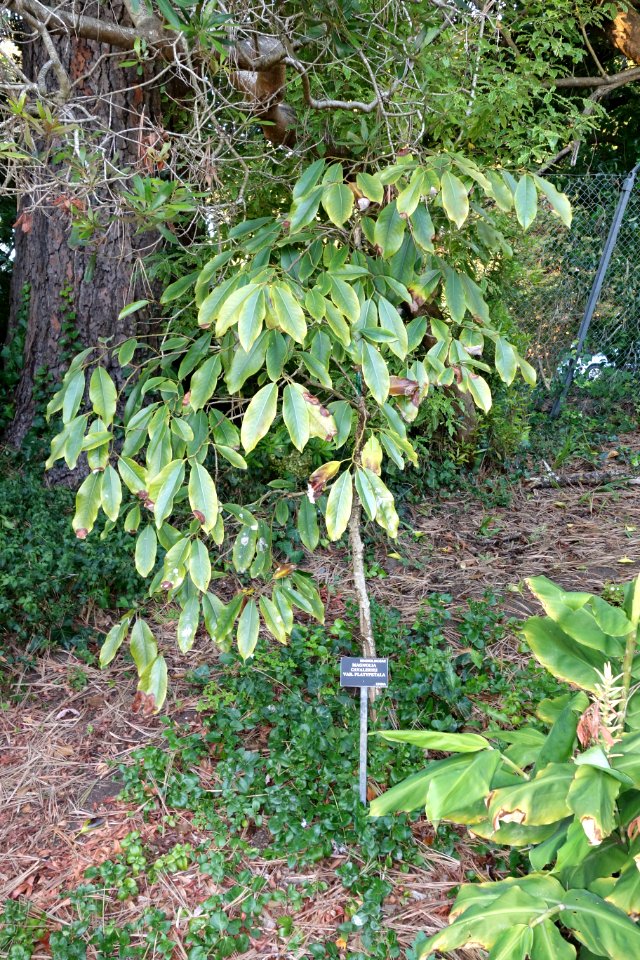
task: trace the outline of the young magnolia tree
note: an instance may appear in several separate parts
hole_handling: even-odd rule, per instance
[[[84,351],[74,359],[47,413],[62,415],[62,428],[53,441],[48,467],[62,457],[71,469],[85,452],[90,471],[78,492],[73,526],[79,539],[89,536],[102,509],[107,518],[103,536],[123,517],[124,529],[136,533],[135,565],[141,577],[151,577],[149,596],[162,595],[180,608],[176,643],[187,654],[202,623],[215,644],[228,646],[234,638],[242,658],[253,656],[262,626],[279,643],[287,643],[297,609],[323,622],[323,605],[312,578],[272,555],[273,526],[284,505],[295,509],[300,539],[311,552],[318,546],[321,522],[330,541],[337,541],[348,531],[364,655],[376,655],[363,562],[362,522],[375,522],[393,539],[398,534],[395,499],[382,478],[385,459],[401,468],[418,460],[408,430],[429,390],[455,386],[486,412],[492,404],[486,375],[493,369],[509,385],[518,372],[532,385],[535,371],[492,324],[482,287],[486,265],[507,248],[496,221],[511,212],[525,231],[536,217],[540,196],[567,225],[570,221],[569,201],[542,178],[481,169],[461,156],[438,154],[421,161],[406,155],[378,173],[359,173],[355,183],[345,183],[342,165],[315,161],[295,184],[289,213],[237,224],[205,267],[167,287],[161,301],[169,305],[191,296],[197,308],[197,326],[170,328],[156,352],[133,339]],[[250,455],[281,419],[293,451],[314,445],[324,461],[300,490],[282,478],[264,487],[254,503],[220,503],[217,492],[220,461],[242,472]],[[146,620],[133,610],[110,630],[101,651],[101,664],[108,665],[127,638],[140,676],[139,689],[158,710],[168,688],[166,663]],[[211,589],[212,575],[230,569],[237,591],[227,603]],[[104,365],[115,355],[126,374],[121,397]],[[431,318],[425,309],[432,300],[439,308]],[[132,311],[147,305],[141,300],[126,308]]]

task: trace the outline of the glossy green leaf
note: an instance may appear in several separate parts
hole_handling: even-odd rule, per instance
[[[277,641],[282,644],[287,644],[287,634],[282,617],[274,602],[265,596],[259,597],[259,605],[263,620],[268,630]]]
[[[374,243],[380,250],[384,259],[389,259],[401,248],[405,233],[406,223],[397,211],[396,200],[383,207],[376,220],[374,231]]]
[[[117,473],[111,465],[107,465],[104,470],[102,478],[101,491],[101,504],[104,512],[109,519],[115,522],[119,515],[122,498],[122,488],[120,478]]]
[[[140,676],[146,668],[154,661],[158,654],[157,644],[152,632],[145,620],[141,618],[137,618],[132,628],[130,642],[130,651]]]
[[[72,527],[78,539],[85,539],[94,527],[101,504],[102,473],[96,472],[88,475],[81,485],[76,495],[75,512],[72,521]]]
[[[142,672],[139,679],[138,690],[144,693],[154,701],[154,712],[157,713],[163,705],[166,698],[168,683],[168,677],[166,661],[162,655],[158,654],[155,658]]]
[[[534,174],[533,179],[539,191],[542,192],[548,201],[554,214],[558,216],[567,227],[571,227],[572,217],[571,203],[565,194],[559,192],[549,181]]]
[[[349,187],[342,183],[334,183],[323,189],[322,200],[322,204],[330,220],[340,228],[348,219],[352,215],[354,200],[354,196]]]
[[[203,465],[194,461],[191,466],[188,490],[189,501],[192,511],[199,519],[205,532],[210,532],[217,521],[219,506],[215,484],[208,471]]]
[[[215,355],[210,357],[196,370],[191,378],[189,403],[192,410],[196,411],[205,406],[212,396],[216,388],[217,382],[221,369],[221,364],[219,356]]]
[[[352,507],[353,489],[351,472],[347,470],[342,473],[332,486],[327,502],[325,518],[328,536],[331,541],[339,540],[347,528]]]
[[[249,600],[244,608],[238,622],[237,633],[237,644],[240,655],[245,660],[250,657],[253,653],[257,644],[259,633],[259,614],[254,600]]]
[[[528,229],[535,219],[537,212],[537,195],[536,186],[533,178],[526,174],[520,178],[514,194],[515,211],[517,218],[524,230]]]
[[[200,539],[195,539],[192,543],[189,558],[188,566],[189,574],[194,585],[197,589],[204,593],[207,591],[211,580],[211,564],[208,551],[204,543]]]
[[[283,394],[283,419],[294,446],[300,451],[304,450],[310,435],[310,427],[308,407],[300,392],[290,385],[286,385]]]
[[[146,525],[138,535],[136,542],[135,553],[135,564],[137,572],[143,577],[148,576],[155,564],[157,552],[157,538],[156,533],[152,525]]]
[[[362,340],[362,371],[365,382],[377,402],[381,407],[388,399],[390,382],[388,367],[380,352],[374,345]]]
[[[297,343],[303,344],[307,333],[307,326],[303,310],[289,288],[281,284],[274,284],[270,289],[270,296],[276,318],[281,329],[292,337]]]
[[[437,731],[415,730],[389,730],[387,731],[377,731],[376,735],[390,742],[408,743],[426,750],[435,750],[444,752],[465,753],[470,753],[486,749],[492,749],[491,744],[488,740],[477,734],[468,734],[446,733]]]
[[[265,294],[263,288],[258,288],[242,302],[238,312],[238,334],[240,343],[243,349],[248,352],[262,331],[263,322],[266,312]]]
[[[106,635],[100,650],[100,667],[103,668],[111,663],[127,635],[129,627],[131,621],[130,617],[125,617],[118,623],[114,624]]]
[[[300,502],[297,518],[297,528],[302,542],[307,549],[313,552],[317,546],[319,541],[319,529],[317,519],[317,510],[314,504],[311,503],[307,497],[303,497]]]
[[[469,213],[469,202],[467,190],[462,181],[454,174],[446,170],[441,179],[442,199],[443,206],[449,219],[455,223],[458,228],[462,227]]]
[[[179,616],[177,627],[177,640],[179,648],[182,653],[186,653],[192,648],[199,624],[200,614],[200,602],[198,596],[192,596],[186,602]]]
[[[95,412],[107,426],[112,422],[116,411],[117,395],[116,388],[108,372],[103,367],[96,367],[91,376],[89,388],[89,396]]]
[[[251,400],[245,412],[241,429],[241,442],[246,452],[250,452],[267,433],[276,415],[278,392],[278,386],[274,383],[269,383],[258,391]]]

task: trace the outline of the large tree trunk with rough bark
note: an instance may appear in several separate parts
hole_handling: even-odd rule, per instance
[[[125,215],[116,216],[119,194],[130,185],[125,178],[109,186],[98,187],[101,227],[85,246],[72,242],[72,188],[67,196],[61,186],[57,197],[53,165],[19,202],[9,332],[11,338],[22,305],[29,303],[23,370],[15,399],[17,414],[6,438],[18,445],[29,428],[41,397],[33,392],[41,372],[58,382],[71,355],[106,336],[115,342],[135,333],[140,314],[117,320],[123,306],[148,294],[140,264],[158,242],[155,236],[137,233],[138,225]],[[83,125],[83,141],[95,134],[91,148],[104,152],[106,164],[111,162],[123,172],[145,174],[145,137],[160,117],[160,93],[149,74],[139,79],[133,69],[117,67],[111,47],[73,36],[60,34],[52,36],[61,62],[72,82],[79,81],[79,91],[93,119]],[[26,75],[35,80],[48,58],[42,39],[31,37],[23,45],[23,64]],[[111,2],[110,11],[127,23],[121,4]],[[29,291],[28,300],[23,296],[27,284]],[[111,372],[118,380],[118,369]]]

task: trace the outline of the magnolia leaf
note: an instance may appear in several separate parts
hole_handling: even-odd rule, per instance
[[[266,311],[265,295],[262,288],[258,288],[247,298],[242,302],[238,314],[238,335],[240,343],[243,349],[248,352],[262,331],[262,326]]]
[[[257,644],[259,633],[259,614],[254,600],[249,600],[244,608],[238,622],[237,633],[237,644],[241,657],[245,660],[250,657],[253,653]]]
[[[188,599],[183,608],[179,617],[177,627],[177,639],[178,645],[182,653],[186,653],[192,648],[195,638],[199,623],[200,615],[200,602],[198,596],[193,596]]]
[[[104,470],[102,478],[101,491],[101,503],[103,511],[110,520],[115,522],[119,515],[122,498],[122,487],[120,478],[115,470],[111,465],[107,465]]]
[[[477,734],[468,734],[446,733],[435,731],[413,730],[392,730],[388,731],[377,731],[376,735],[390,742],[407,743],[429,750],[459,753],[468,753],[492,749],[491,743],[483,737]]]
[[[188,490],[189,501],[192,511],[202,525],[205,532],[210,532],[216,524],[219,507],[217,494],[214,482],[206,468],[195,460],[191,467]]]
[[[483,412],[488,413],[492,405],[492,401],[491,390],[488,383],[482,376],[469,372],[468,381],[469,391],[475,403]]]
[[[105,667],[112,661],[123,642],[126,637],[131,620],[131,617],[125,617],[111,628],[107,634],[101,647],[99,660],[101,669]]]
[[[96,367],[91,376],[89,388],[89,396],[96,414],[107,426],[112,422],[115,414],[117,401],[117,393],[116,388],[108,372],[103,367]]]
[[[136,542],[135,553],[135,563],[136,569],[140,576],[145,577],[149,574],[155,565],[157,550],[157,538],[156,533],[152,525],[146,525],[138,535]]]
[[[495,348],[495,365],[498,373],[501,378],[507,385],[511,384],[515,376],[518,366],[516,353],[512,346],[505,340],[499,336],[496,341]]]
[[[308,407],[300,392],[290,385],[284,388],[282,412],[284,422],[294,445],[299,451],[303,451],[309,439],[310,433],[310,424]]]
[[[354,200],[354,196],[349,187],[342,183],[334,183],[329,186],[324,188],[322,195],[322,204],[330,220],[340,228],[351,215],[353,208]]]
[[[398,212],[395,200],[383,207],[377,219],[374,230],[374,243],[380,250],[384,258],[388,259],[398,252],[402,245],[405,233],[405,222]]]
[[[381,446],[377,438],[372,434],[364,445],[361,452],[361,462],[363,467],[380,476],[383,455]]]
[[[317,519],[317,511],[315,506],[311,502],[308,497],[303,497],[300,502],[297,519],[297,527],[300,538],[305,547],[313,553],[318,544],[319,540],[319,529]]]
[[[78,539],[85,539],[93,528],[101,505],[102,473],[96,472],[88,475],[83,482],[76,495],[75,512],[72,522],[72,527]]]
[[[446,170],[441,179],[442,197],[442,203],[448,218],[454,222],[459,230],[467,218],[469,211],[469,202],[467,190],[462,181],[455,175]]]
[[[362,344],[362,370],[364,379],[377,403],[381,406],[386,402],[389,394],[390,380],[387,365],[378,349],[363,339]]]
[[[153,704],[154,712],[158,712],[162,706],[166,698],[168,683],[168,674],[165,658],[159,653],[154,659],[142,672],[139,677],[138,690],[146,695],[153,700]]]
[[[537,211],[537,195],[536,186],[533,178],[529,175],[525,174],[519,181],[514,194],[515,211],[518,220],[524,230],[528,229],[535,219]]]
[[[276,415],[278,392],[277,383],[269,383],[258,391],[254,396],[248,406],[243,419],[241,430],[241,442],[246,452],[250,452],[267,433]]]
[[[130,651],[137,668],[140,677],[144,670],[154,661],[158,654],[157,644],[153,635],[149,627],[144,619],[138,618],[135,622],[131,631],[130,646]]]
[[[327,501],[325,517],[328,536],[330,540],[335,541],[341,538],[347,527],[352,508],[353,490],[351,471],[347,470],[334,482]]]
[[[189,396],[189,403],[192,410],[196,411],[204,407],[212,396],[215,390],[221,369],[221,362],[219,356],[215,355],[207,359],[195,372],[191,378]]]
[[[286,644],[288,639],[283,620],[281,614],[273,601],[262,595],[259,599],[259,605],[263,620],[268,630],[277,641],[282,644]]]
[[[150,483],[148,492],[149,498],[153,505],[156,527],[160,527],[164,521],[172,512],[174,499],[180,488],[184,479],[185,469],[184,460],[173,460],[166,465]]]
[[[534,174],[533,178],[537,187],[546,197],[551,207],[554,214],[558,216],[567,227],[571,227],[572,217],[572,211],[570,202],[568,198],[565,194],[559,192],[549,181]]]
[[[303,344],[307,334],[307,326],[302,308],[291,292],[289,288],[281,284],[274,284],[270,289],[270,294],[276,318],[280,328],[297,342]]]

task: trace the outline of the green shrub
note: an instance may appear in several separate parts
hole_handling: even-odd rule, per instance
[[[48,644],[73,645],[82,640],[86,632],[78,622],[89,603],[103,609],[132,605],[140,586],[131,566],[132,540],[124,533],[106,543],[98,539],[82,543],[75,538],[70,523],[74,508],[74,492],[64,487],[45,488],[39,469],[14,464],[8,452],[0,458],[0,642],[16,641],[23,650],[30,653]]]
[[[527,619],[522,631],[536,659],[554,676],[572,685],[561,697],[541,701],[537,711],[538,720],[507,730],[494,729],[485,735],[418,730],[383,731],[384,739],[453,755],[439,759],[371,803],[373,817],[424,807],[431,822],[448,821],[466,826],[471,834],[497,845],[528,850],[528,865],[509,879],[463,885],[453,907],[450,926],[426,941],[423,953],[452,951],[473,943],[489,951],[489,957],[502,960],[575,960],[577,944],[580,959],[605,958],[616,960],[640,956],[640,928],[635,921],[640,913],[640,698],[638,640],[640,617],[640,577],[626,587],[622,607],[588,593],[567,593],[542,576],[527,581],[548,616]]]

